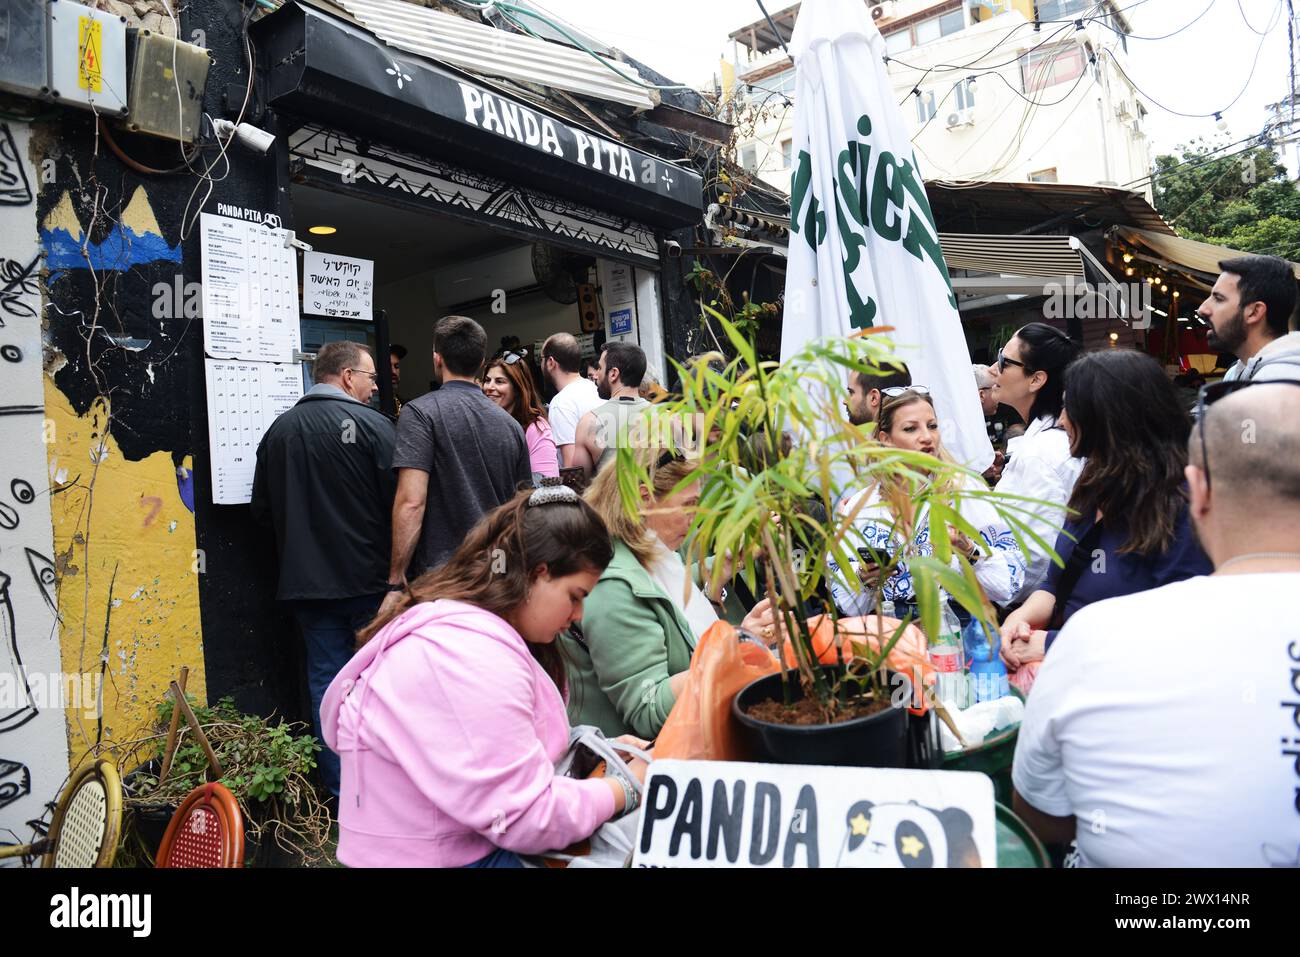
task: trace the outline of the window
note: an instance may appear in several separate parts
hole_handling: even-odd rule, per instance
[[[1082,48],[1072,43],[1027,53],[1023,66],[1023,80],[1025,93],[1033,93],[1061,83],[1077,79],[1083,72],[1085,60]]]
[[[917,117],[918,123],[924,124],[934,117],[936,112],[936,100],[934,90],[922,91],[915,97]]]
[[[964,13],[959,9],[945,14],[918,22],[915,26],[916,45],[922,45],[959,31],[965,27]]]
[[[789,169],[792,164],[792,140],[788,139],[781,142],[782,168]]]
[[[975,103],[975,86],[972,80],[966,79],[954,83],[952,100],[957,110],[965,111],[974,109]]]
[[[1048,183],[1058,183],[1057,169],[1054,167],[1034,172],[1031,172],[1028,176],[1029,182]]]
[[[910,29],[906,28],[884,35],[887,53],[894,54],[906,51],[912,47],[912,41]]]
[[[1084,14],[1091,8],[1097,5],[1094,0],[1038,0],[1037,4],[1039,21],[1061,20],[1071,16],[1077,17]]]
[[[787,70],[775,76],[769,77],[758,82],[765,91],[777,91],[781,94],[792,96],[795,90],[796,74],[794,70]]]
[[[755,145],[747,145],[741,149],[741,165],[746,171],[753,172],[757,172],[757,150]]]

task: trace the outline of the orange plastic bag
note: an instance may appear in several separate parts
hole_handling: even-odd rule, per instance
[[[840,618],[837,629],[829,616],[817,616],[809,619],[814,650],[820,663],[832,665],[841,662],[837,646],[843,646],[843,657],[846,662],[853,656],[852,643],[868,645],[877,652],[883,644],[887,644],[901,623],[896,618],[871,616]],[[914,684],[912,713],[924,714],[927,706],[921,688],[934,684],[935,672],[929,660],[925,635],[913,624],[909,624],[891,650],[887,660],[889,668],[907,676]],[[797,664],[791,644],[789,638],[784,642],[783,653],[787,668],[795,668]]]
[[[654,755],[656,759],[667,758],[694,760],[740,760],[744,758],[732,724],[731,705],[736,694],[751,681],[778,671],[778,663],[773,653],[753,643],[740,641],[734,627],[725,621],[719,621],[707,630],[694,651],[686,684],[673,707],[655,742]]]

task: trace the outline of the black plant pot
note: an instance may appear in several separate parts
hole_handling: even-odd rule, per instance
[[[752,760],[766,763],[895,768],[934,766],[939,751],[927,718],[913,718],[904,706],[887,708],[865,717],[833,724],[797,725],[774,723],[753,718],[746,713],[750,707],[763,701],[783,701],[782,674],[774,674],[755,680],[741,690],[732,701],[732,713],[741,730],[741,739]],[[889,671],[889,687],[895,700],[905,702],[911,700],[911,681],[904,675]],[[802,700],[803,694],[795,675],[791,675],[793,700]],[[833,681],[843,670],[835,667],[823,667],[821,672]]]

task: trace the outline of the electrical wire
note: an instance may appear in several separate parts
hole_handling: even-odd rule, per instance
[[[183,212],[181,237],[182,241],[187,240],[203,209],[215,188],[215,184],[227,178],[231,171],[231,164],[227,155],[233,135],[222,142],[218,154],[206,167],[188,198]],[[242,31],[248,68],[248,78],[244,100],[234,124],[236,128],[243,120],[252,97],[255,72],[255,56],[248,29],[251,18],[256,9],[256,4],[250,4],[247,13],[243,16]],[[190,212],[195,198],[205,180],[207,184],[207,192],[190,218]],[[220,178],[215,179],[210,175],[220,161],[225,161],[225,171]]]
[[[1168,113],[1187,118],[1205,118],[1215,116],[1225,112],[1238,102],[1247,90],[1257,68],[1260,53],[1268,34],[1276,25],[1281,9],[1280,4],[1273,20],[1266,33],[1262,36],[1256,50],[1248,76],[1240,91],[1226,106],[1200,114],[1182,112],[1166,106],[1144,90],[1132,79],[1119,61],[1110,50],[1103,48],[1115,66],[1133,88],[1143,95],[1149,102]]]
[[[1257,35],[1262,36],[1266,35],[1269,29],[1267,29],[1262,33],[1254,28],[1250,22],[1241,0],[1236,0],[1237,5],[1242,19],[1248,28]]]

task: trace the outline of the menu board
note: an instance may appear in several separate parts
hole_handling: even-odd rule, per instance
[[[206,358],[205,363],[207,390],[209,440],[214,504],[240,504],[250,502],[256,461],[256,452],[261,439],[276,417],[291,408],[303,395],[301,365],[234,361]]]
[[[201,244],[203,285],[204,349],[208,356],[274,362],[291,362],[300,347],[297,264],[295,251],[285,243],[286,231],[258,223],[204,212],[201,216]]]

